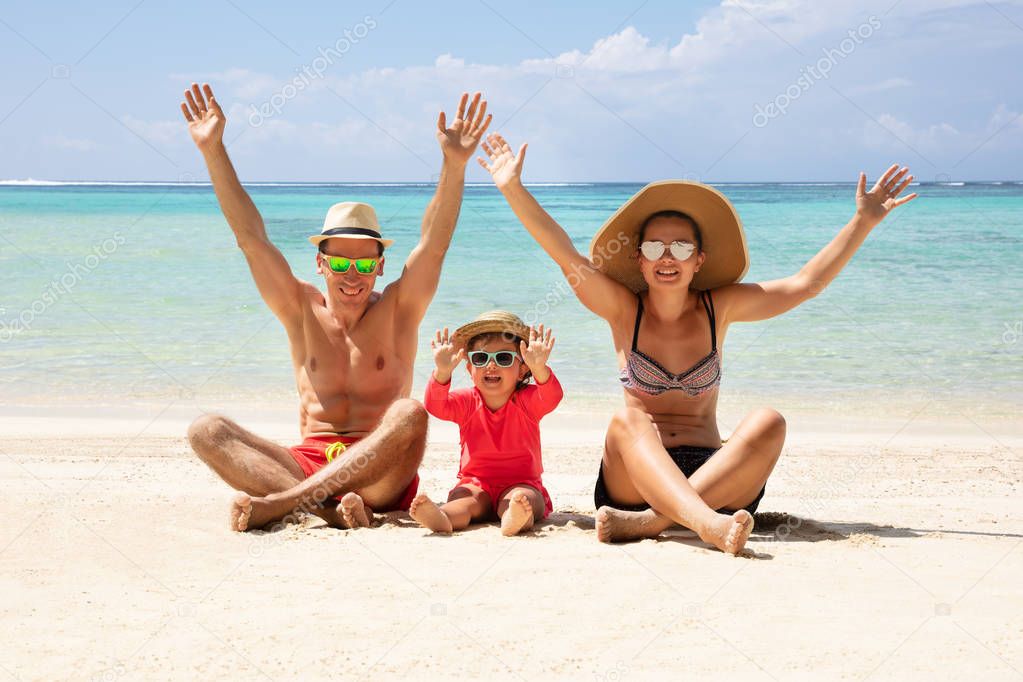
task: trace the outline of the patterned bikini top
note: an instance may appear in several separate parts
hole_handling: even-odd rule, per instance
[[[693,398],[714,389],[720,382],[721,378],[720,358],[716,343],[716,325],[713,302],[709,290],[700,293],[700,298],[709,317],[712,342],[712,351],[689,369],[677,375],[670,372],[654,359],[637,349],[638,336],[643,310],[642,298],[639,300],[631,351],[619,377],[623,387],[654,395],[658,395],[670,390],[680,390]]]

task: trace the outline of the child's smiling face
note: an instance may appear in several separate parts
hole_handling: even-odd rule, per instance
[[[467,369],[475,386],[485,396],[489,398],[488,404],[498,403],[502,405],[509,399],[516,389],[519,381],[524,379],[528,369],[519,355],[517,340],[504,338],[499,334],[482,336],[471,340],[467,350],[467,355],[475,351],[482,351],[493,353],[504,351],[512,353],[515,357],[510,367],[500,367],[492,358],[484,367],[477,367],[467,358]]]

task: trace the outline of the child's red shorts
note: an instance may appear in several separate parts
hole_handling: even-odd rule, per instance
[[[543,497],[545,504],[544,519],[553,511],[553,504],[548,492],[540,480],[517,480],[507,481],[484,479],[473,476],[462,476],[455,487],[471,484],[481,489],[489,495],[494,513],[498,514],[498,507],[502,494],[516,485],[526,485],[539,491]]]

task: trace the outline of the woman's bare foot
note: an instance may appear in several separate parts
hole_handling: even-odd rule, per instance
[[[242,531],[258,529],[282,517],[275,505],[263,498],[251,496],[239,491],[232,502],[231,513],[231,529],[237,531]]]
[[[356,492],[349,492],[343,496],[337,510],[342,516],[345,526],[350,529],[363,528],[367,528],[371,526],[372,522],[372,512],[369,508],[365,506],[363,499]]]
[[[673,524],[670,520],[666,520],[651,509],[637,512],[620,510],[609,506],[602,506],[596,513],[595,517],[598,540],[602,542],[621,542],[655,537]]]
[[[453,529],[449,518],[426,494],[420,493],[413,499],[409,511],[410,516],[424,527],[436,533],[451,533]]]
[[[717,520],[703,532],[699,533],[700,538],[705,542],[712,544],[724,552],[733,555],[738,554],[743,548],[753,529],[754,523],[752,515],[746,510],[738,510],[731,515],[723,514],[717,514]]]
[[[501,517],[501,531],[503,536],[513,536],[524,530],[532,529],[534,518],[534,512],[528,496],[525,492],[519,491],[513,493],[509,501],[509,505]]]

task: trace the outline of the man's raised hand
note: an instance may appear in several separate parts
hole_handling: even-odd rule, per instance
[[[187,123],[191,137],[201,151],[205,151],[222,143],[223,133],[226,122],[226,117],[217,101],[209,84],[204,84],[201,90],[198,84],[193,83],[190,89],[184,91],[184,100],[180,106]]]
[[[486,115],[487,101],[480,101],[481,93],[476,92],[466,112],[468,93],[463,93],[458,106],[456,117],[449,129],[447,125],[445,112],[441,111],[438,118],[437,128],[437,137],[445,158],[464,165],[470,159],[492,119],[492,115]]]

